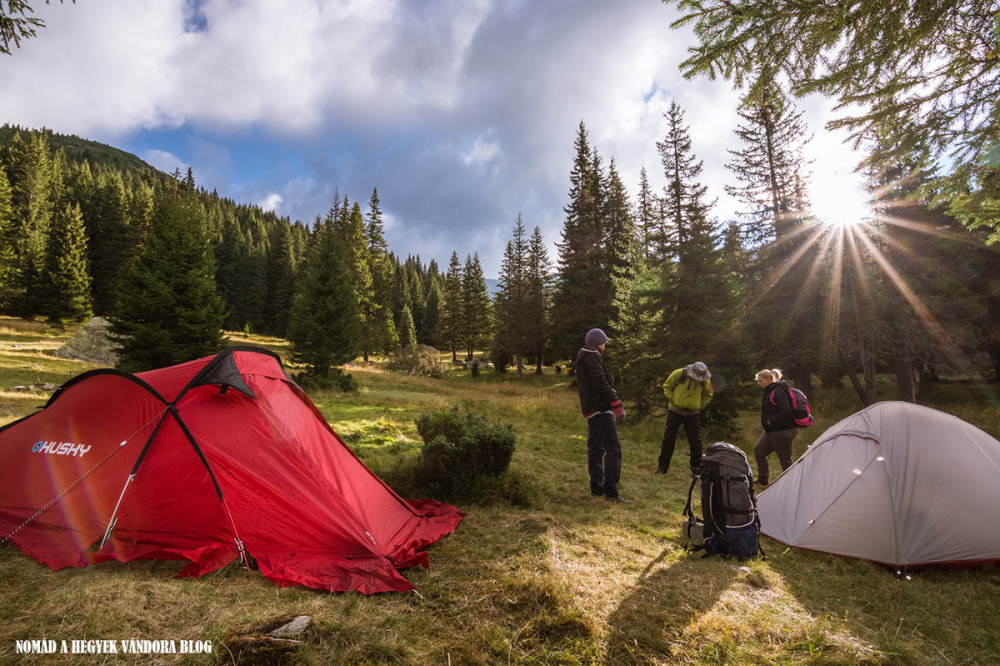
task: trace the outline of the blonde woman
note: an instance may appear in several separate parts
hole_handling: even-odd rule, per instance
[[[797,434],[797,427],[793,419],[787,382],[781,380],[782,374],[779,369],[765,369],[757,373],[756,378],[757,383],[763,390],[761,417],[761,424],[764,430],[754,447],[754,454],[758,470],[758,478],[754,482],[763,487],[769,484],[768,454],[776,453],[783,472],[792,464],[793,442]]]

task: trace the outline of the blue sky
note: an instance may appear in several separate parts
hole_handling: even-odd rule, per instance
[[[556,261],[578,124],[585,122],[592,143],[607,161],[613,158],[627,188],[634,193],[643,166],[657,191],[664,185],[655,144],[666,133],[663,113],[674,99],[684,108],[696,155],[705,162],[704,181],[718,203],[712,214],[724,221],[737,209],[722,189],[732,178],[724,166],[733,143],[738,95],[726,82],[682,79],[677,68],[693,39],[689,33],[670,29],[674,11],[658,0],[205,0],[82,0],[72,4],[31,2],[47,26],[1,61],[0,122],[82,136],[131,152],[163,171],[192,169],[198,185],[240,202],[257,204],[306,223],[326,213],[336,192],[366,206],[373,188],[379,188],[389,248],[399,256],[416,255],[446,267],[452,252],[478,254],[488,277],[497,277],[503,248],[519,213],[529,231],[538,225]],[[857,200],[854,155],[822,126],[832,116],[828,102],[814,97],[798,103],[815,137],[808,149],[814,175],[813,202],[829,209]]]

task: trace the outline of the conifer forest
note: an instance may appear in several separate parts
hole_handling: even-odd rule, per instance
[[[337,193],[326,212],[309,221],[292,220],[203,190],[188,173],[161,174],[135,157],[114,148],[55,132],[3,126],[0,135],[0,313],[67,324],[99,315],[109,320],[123,370],[139,371],[209,355],[227,344],[225,330],[286,337],[293,345],[290,360],[316,381],[339,374],[344,363],[432,347],[458,363],[488,363],[492,372],[525,374],[555,365],[569,368],[588,328],[601,327],[609,334],[608,361],[627,406],[642,416],[662,399],[660,384],[673,368],[701,359],[733,390],[721,391],[704,418],[723,430],[752,392],[740,390],[760,367],[779,367],[807,393],[815,382],[850,382],[864,405],[880,399],[919,400],[943,374],[994,382],[1000,362],[1000,263],[984,232],[969,228],[918,195],[924,176],[906,163],[868,175],[875,205],[870,218],[849,226],[823,224],[812,215],[805,185],[810,174],[801,153],[808,132],[790,100],[773,96],[764,103],[748,104],[730,151],[731,192],[746,210],[734,220],[716,218],[680,105],[670,106],[666,134],[657,145],[667,186],[653,192],[644,169],[632,190],[622,181],[613,157],[604,158],[581,121],[573,146],[562,232],[553,258],[538,227],[529,230],[519,215],[512,222],[496,288],[489,290],[477,252],[453,252],[447,267],[387,246],[377,188],[362,202]],[[876,384],[876,373],[896,378],[892,391]]]

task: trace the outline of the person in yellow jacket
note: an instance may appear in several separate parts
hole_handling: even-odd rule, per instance
[[[699,429],[700,412],[708,405],[713,396],[713,388],[710,380],[711,375],[705,363],[699,361],[672,372],[663,384],[663,389],[668,402],[668,409],[665,429],[658,461],[658,474],[666,474],[671,461],[679,428],[683,423],[690,448],[690,467],[693,475],[700,475],[702,448]]]

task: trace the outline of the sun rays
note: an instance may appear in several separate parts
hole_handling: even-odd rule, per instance
[[[750,308],[777,297],[789,302],[782,316],[786,324],[798,318],[813,317],[807,324],[823,328],[819,332],[820,366],[835,365],[847,358],[854,358],[865,344],[876,344],[881,351],[868,361],[885,368],[896,346],[900,348],[908,342],[892,326],[906,318],[915,323],[905,332],[912,340],[931,342],[922,350],[940,357],[951,371],[976,377],[980,372],[963,351],[951,316],[944,317],[942,308],[951,305],[938,302],[932,308],[919,285],[925,275],[914,273],[926,259],[919,239],[933,237],[968,245],[978,241],[936,220],[921,206],[880,197],[870,197],[820,211],[771,243],[767,256],[778,259],[750,301]],[[825,301],[812,315],[806,308],[818,299]],[[919,360],[919,350],[912,360]]]

